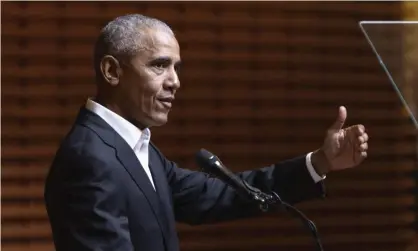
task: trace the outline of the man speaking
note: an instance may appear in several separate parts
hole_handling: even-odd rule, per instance
[[[256,216],[261,214],[259,208],[252,202],[244,199],[225,183],[218,179],[209,177],[204,173],[180,168],[173,162],[167,159],[150,140],[152,127],[164,125],[180,85],[178,74],[181,59],[179,45],[171,29],[162,21],[141,15],[126,15],[109,22],[101,31],[96,44],[94,55],[94,65],[96,74],[97,92],[95,97],[87,100],[81,109],[72,128],[59,147],[46,180],[45,193],[46,206],[52,229],[56,251],[164,251],[178,251],[179,247],[175,221],[191,224],[203,224]],[[335,121],[328,129],[322,146],[310,153],[256,170],[244,172],[237,174],[250,185],[265,191],[274,191],[285,201],[291,204],[324,196],[323,180],[328,172],[355,167],[367,156],[368,137],[363,126],[359,125],[343,128],[347,113],[345,107],[340,107]]]

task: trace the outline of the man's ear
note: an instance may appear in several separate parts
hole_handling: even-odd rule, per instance
[[[111,86],[115,86],[119,84],[120,79],[122,72],[119,62],[117,59],[110,55],[105,55],[102,59],[100,63],[100,67],[102,75],[105,81],[111,85]]]

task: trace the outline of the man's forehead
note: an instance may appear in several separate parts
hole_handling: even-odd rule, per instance
[[[147,56],[158,57],[168,57],[173,59],[171,60],[180,61],[180,48],[178,42],[174,36],[168,32],[154,29],[149,29],[143,32],[144,36],[142,40],[138,42],[142,44],[140,46],[144,49],[140,51],[144,51]],[[139,53],[142,54],[144,53]]]

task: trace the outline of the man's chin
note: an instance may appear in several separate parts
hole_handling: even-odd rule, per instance
[[[154,117],[153,118],[151,124],[150,122],[151,126],[152,126],[156,127],[165,125],[168,121],[168,114],[162,114],[158,115]]]
[[[130,122],[136,126],[141,130],[142,130],[145,128],[155,127],[162,126],[166,124],[168,120],[168,114],[152,114],[154,115],[149,115],[140,119],[134,120],[129,120]]]

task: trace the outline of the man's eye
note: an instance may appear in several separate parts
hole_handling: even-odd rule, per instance
[[[166,60],[157,60],[151,63],[152,67],[153,67],[160,70],[167,68],[170,64],[170,62]]]
[[[165,64],[162,63],[158,63],[153,66],[159,69],[162,69],[166,67]]]

